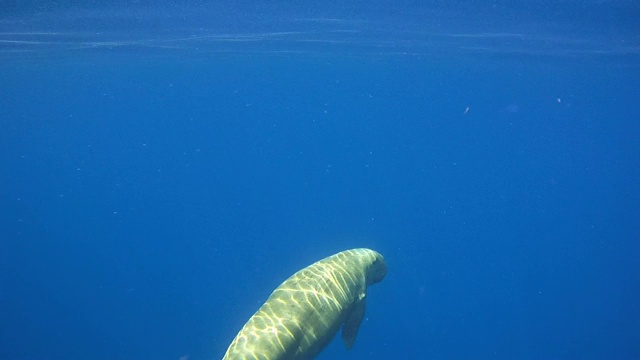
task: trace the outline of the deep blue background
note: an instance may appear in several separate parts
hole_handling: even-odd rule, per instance
[[[0,21],[0,359],[219,359],[241,326],[280,282],[297,270],[332,253],[352,247],[368,246],[384,254],[390,269],[386,280],[370,289],[367,315],[354,348],[347,353],[337,339],[319,358],[326,359],[517,359],[640,359],[640,70],[638,8],[631,2],[433,3],[431,7],[409,3],[331,4],[324,8],[235,2],[211,10],[203,4],[168,3],[152,9],[146,2],[112,4],[11,2]]]

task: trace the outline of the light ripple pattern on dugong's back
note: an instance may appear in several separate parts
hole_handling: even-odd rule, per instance
[[[386,273],[386,265],[383,256],[371,249],[360,248],[341,252],[319,261],[297,272],[276,288],[267,300],[242,328],[229,347],[223,360],[278,360],[313,359],[331,340],[344,323],[342,337],[348,349],[353,343],[364,314],[367,286],[381,281]]]

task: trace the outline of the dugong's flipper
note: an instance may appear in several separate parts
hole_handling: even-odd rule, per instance
[[[366,305],[365,297],[355,303],[351,312],[347,316],[344,323],[342,331],[342,338],[345,345],[347,349],[351,348],[355,342],[360,325],[364,317]]]
[[[365,312],[367,286],[379,282],[384,278],[387,269],[383,256],[373,250],[361,248],[344,251],[319,261],[297,272],[275,289],[265,303],[247,322],[228,348],[223,360],[242,360],[253,359],[276,360],[284,359],[291,360],[312,359],[328,344],[343,324],[342,338],[347,348],[352,347]]]

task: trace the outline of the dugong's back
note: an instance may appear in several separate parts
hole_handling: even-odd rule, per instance
[[[353,342],[364,313],[364,301],[367,286],[382,280],[386,272],[386,265],[382,256],[373,250],[365,249],[353,249],[338,253],[315,263],[297,272],[275,289],[265,303],[247,322],[228,348],[223,360],[263,359],[267,360],[292,359],[312,359],[330,342],[342,324],[346,322],[342,337],[349,348]]]

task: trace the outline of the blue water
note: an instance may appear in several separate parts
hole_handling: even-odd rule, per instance
[[[0,13],[0,359],[220,359],[238,330],[277,285],[297,270],[335,252],[354,247],[370,247],[384,254],[390,271],[384,281],[370,288],[366,316],[354,348],[347,352],[337,338],[319,359],[640,359],[640,51],[640,7],[634,1],[541,2],[359,2],[315,4],[231,2],[214,6],[196,2],[8,2]]]

